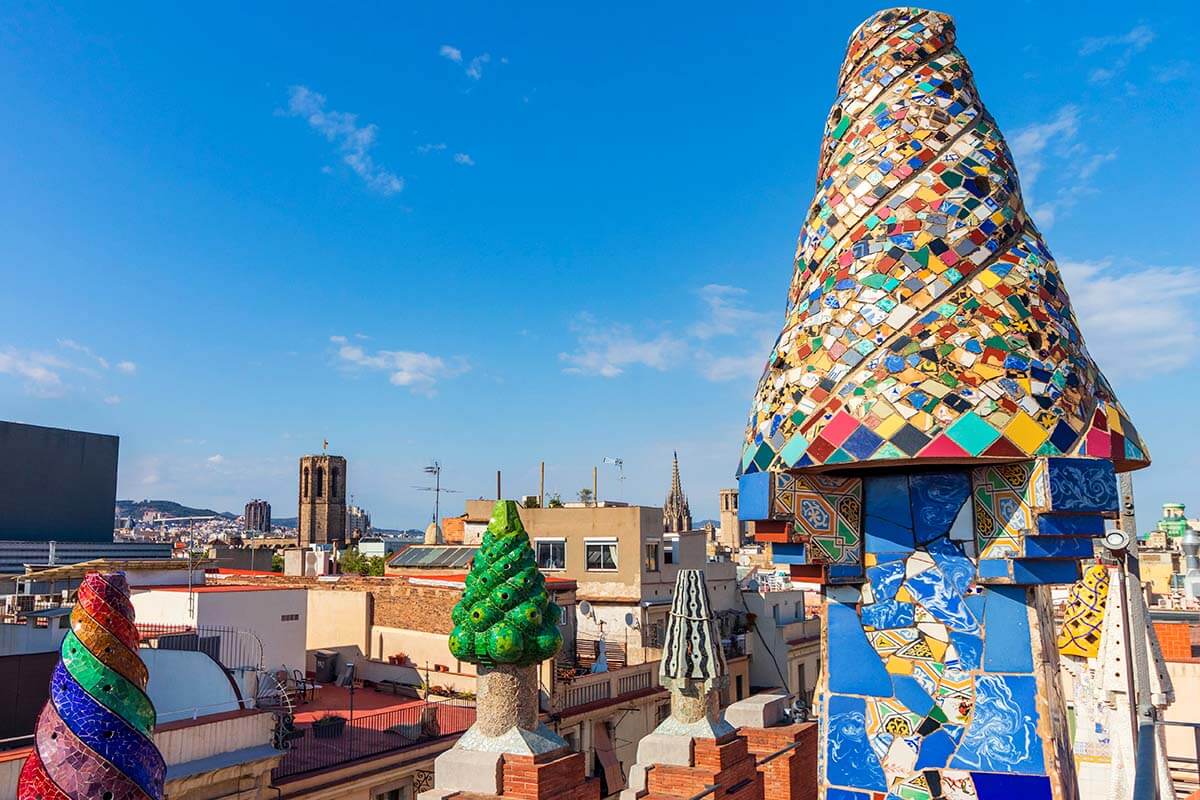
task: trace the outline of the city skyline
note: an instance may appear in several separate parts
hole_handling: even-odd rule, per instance
[[[848,31],[877,5],[856,2],[836,9],[765,4],[732,17],[707,7],[552,9],[421,11],[370,22],[349,15],[336,26],[294,15],[266,15],[220,30],[229,46],[213,51],[217,22],[84,8],[0,14],[0,79],[16,121],[0,132],[6,172],[0,230],[6,241],[0,392],[6,419],[120,435],[119,498],[168,499],[234,513],[251,497],[267,498],[280,518],[295,515],[297,459],[329,447],[349,460],[349,491],[383,528],[421,527],[432,512],[421,469],[436,457],[445,465],[444,484],[470,497],[492,497],[498,468],[508,497],[537,492],[539,461],[547,461],[547,491],[572,499],[600,467],[600,497],[658,506],[670,482],[671,451],[678,450],[683,484],[697,519],[717,517],[718,489],[731,486],[755,383],[781,323],[794,246],[812,189],[813,163],[843,50],[842,36],[810,37],[808,30]],[[1187,502],[1197,457],[1179,432],[1182,399],[1194,391],[1200,331],[1191,312],[1200,273],[1180,234],[1194,227],[1181,191],[1200,170],[1184,154],[1198,112],[1175,101],[1196,91],[1195,36],[1176,3],[1128,16],[1022,6],[1027,25],[990,38],[992,10],[948,3],[989,107],[1009,137],[1032,213],[1060,262],[1084,338],[1150,446],[1154,466],[1137,474],[1141,528],[1150,528],[1163,501]],[[1022,52],[1022,80],[1009,77],[1013,50]],[[604,457],[623,458],[623,483]]]

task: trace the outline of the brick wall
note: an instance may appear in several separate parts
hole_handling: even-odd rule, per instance
[[[458,587],[414,585],[402,577],[374,578],[342,575],[337,582],[319,581],[315,578],[296,576],[238,576],[222,579],[221,584],[265,585],[281,587],[302,588],[318,591],[347,591],[366,592],[371,596],[372,612],[371,624],[376,625],[448,635],[452,631],[451,611],[461,597],[462,589]]]
[[[742,728],[738,732],[746,738],[749,751],[759,761],[794,743],[800,743],[793,750],[757,767],[762,777],[764,800],[817,800],[817,726],[815,722],[769,728]]]
[[[550,761],[539,762],[535,757],[506,754],[503,758],[503,796],[517,800],[599,800],[600,785],[598,780],[585,778],[585,757],[583,753],[571,753]]]
[[[1184,622],[1165,622],[1159,621],[1153,623],[1155,632],[1160,644],[1164,660],[1180,662],[1192,662],[1197,660],[1193,652],[1192,635],[1192,624]]]

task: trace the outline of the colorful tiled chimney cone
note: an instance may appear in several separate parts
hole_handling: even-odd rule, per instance
[[[164,793],[165,762],[151,738],[156,712],[145,691],[149,674],[137,653],[138,637],[124,573],[103,574],[91,573],[82,581],[71,617],[71,629],[62,643],[61,658],[52,675],[50,697],[37,722],[35,747],[24,764],[18,783],[18,800],[162,800]]]
[[[825,127],[815,196],[799,239],[784,327],[770,354],[751,409],[739,473],[814,467],[1026,459],[1038,456],[1076,455],[1110,459],[1119,472],[1147,466],[1150,456],[1109,385],[1087,351],[1058,268],[1024,205],[1010,149],[978,96],[970,68],[955,46],[954,22],[943,13],[899,7],[877,13],[853,32],[840,75],[838,96]]]

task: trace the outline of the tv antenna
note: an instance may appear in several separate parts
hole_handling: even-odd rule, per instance
[[[438,520],[440,515],[440,493],[459,493],[459,490],[443,488],[440,485],[440,475],[442,468],[439,461],[434,460],[433,463],[423,469],[423,472],[433,475],[435,479],[435,487],[412,486],[413,488],[422,491],[435,492],[435,507],[433,517],[434,524],[438,524]]]
[[[619,481],[623,482],[625,479],[623,472],[623,459],[612,457],[604,457],[602,461],[603,464],[612,464],[618,469],[619,477],[618,475]]]

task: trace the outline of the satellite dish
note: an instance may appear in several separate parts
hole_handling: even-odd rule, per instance
[[[585,616],[590,616],[592,612],[592,607],[588,600],[581,600],[578,605],[579,612]]]
[[[636,620],[634,616],[630,611],[625,614],[625,624],[631,627],[634,625]]]

